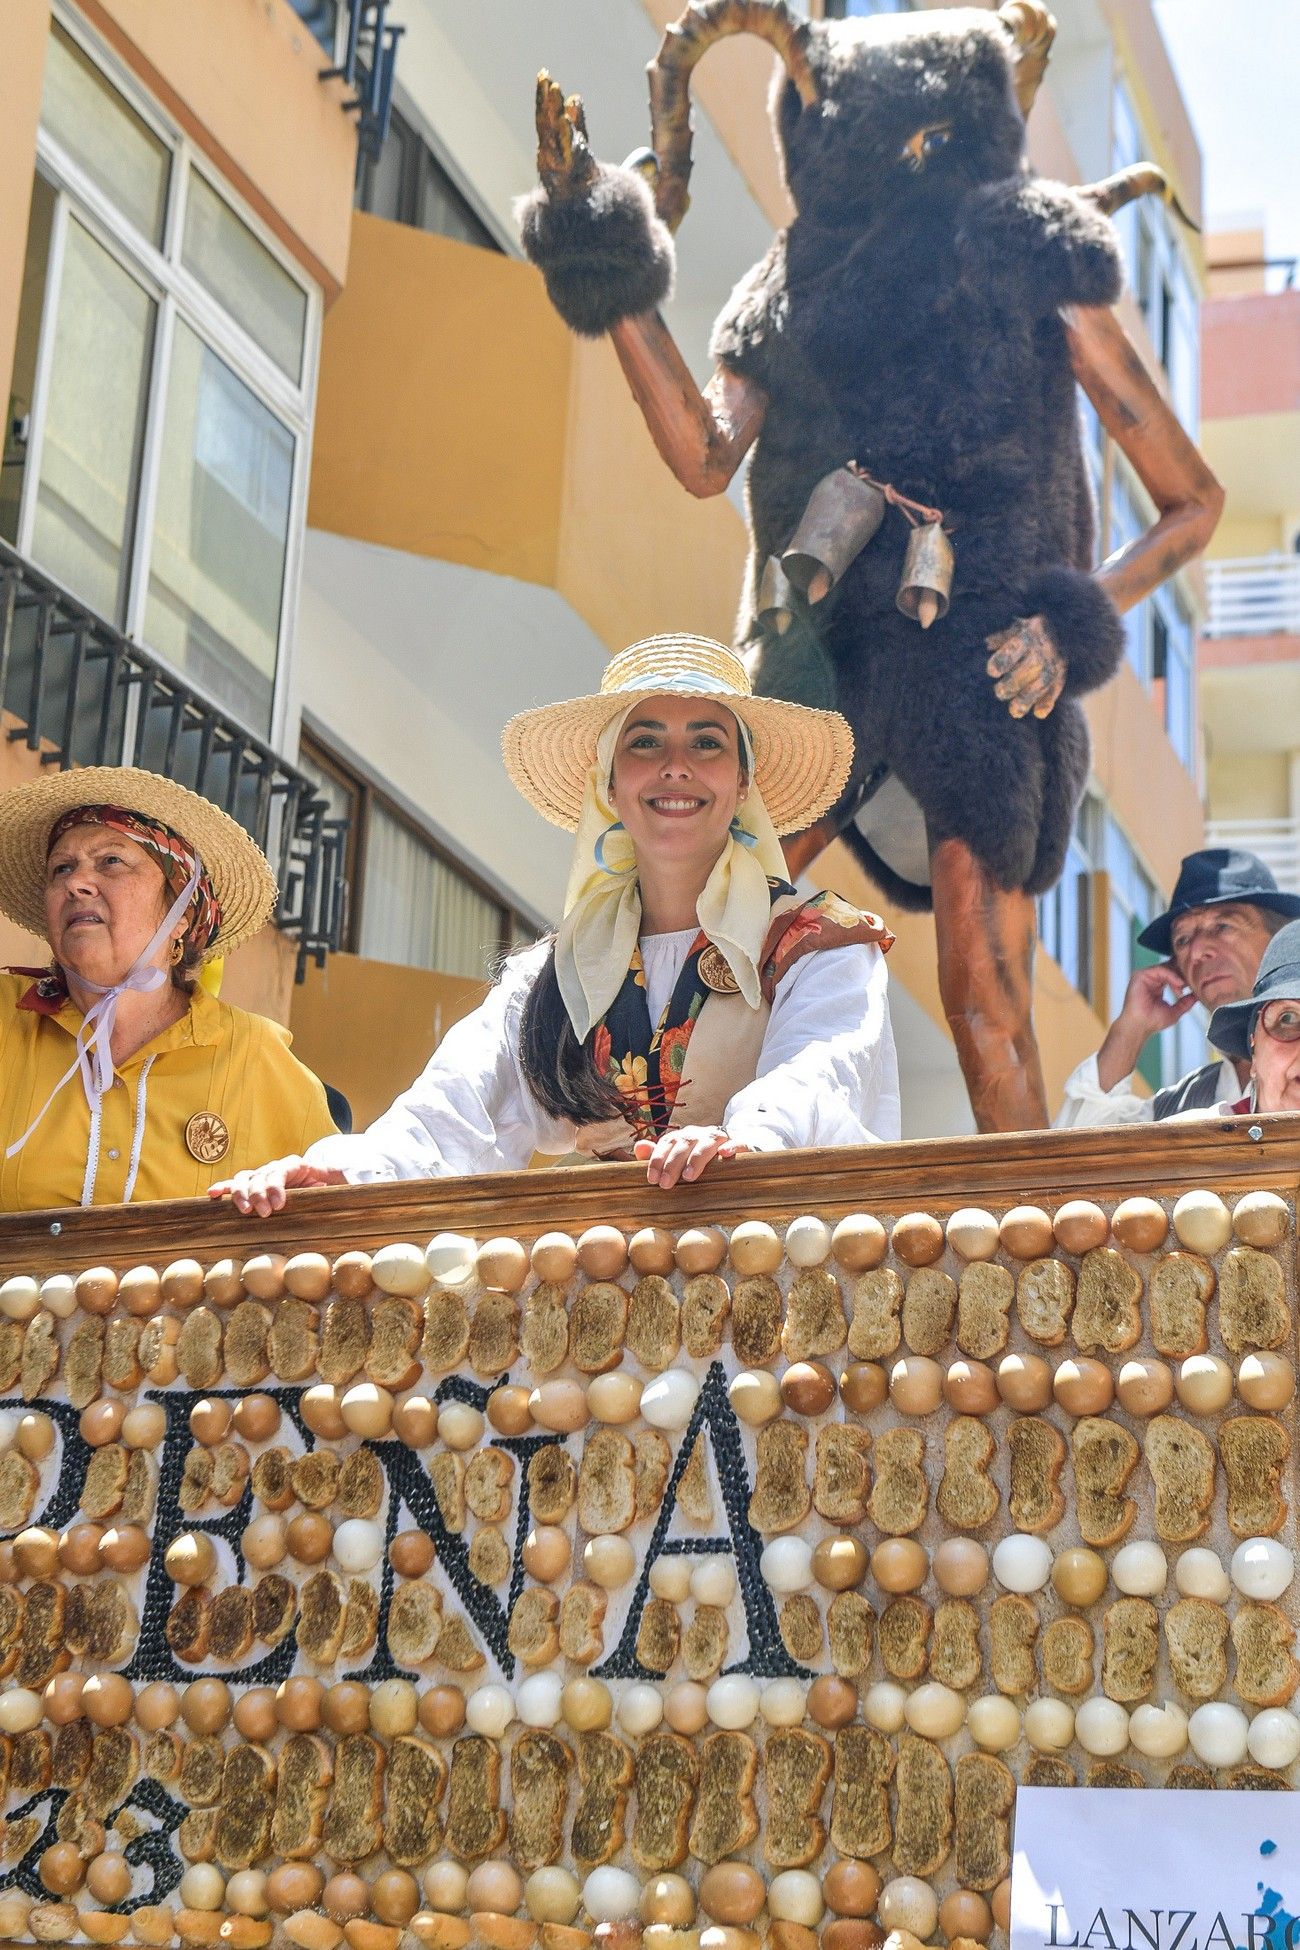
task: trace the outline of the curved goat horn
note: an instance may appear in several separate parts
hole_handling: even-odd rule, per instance
[[[1015,49],[1015,91],[1022,114],[1027,117],[1046,69],[1056,30],[1056,20],[1040,0],[1006,0],[998,10],[997,18],[1008,35]]]
[[[689,91],[691,74],[698,61],[719,40],[744,32],[766,39],[781,56],[805,108],[817,102],[817,90],[806,52],[812,28],[790,12],[785,0],[695,0],[666,31],[657,54],[647,69],[650,92],[652,144],[660,165],[655,201],[660,218],[675,231],[689,207],[692,133]]]

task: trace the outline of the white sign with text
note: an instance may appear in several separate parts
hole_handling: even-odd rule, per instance
[[[1288,1792],[1021,1788],[1016,1798],[1010,1950],[1300,1950],[1300,1796]]]

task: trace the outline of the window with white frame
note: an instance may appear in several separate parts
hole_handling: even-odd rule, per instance
[[[1194,436],[1199,419],[1199,301],[1176,220],[1162,204],[1147,196],[1130,204],[1116,218],[1128,282],[1145,321],[1152,346],[1168,377],[1173,405],[1183,426]],[[1117,171],[1144,159],[1145,143],[1124,83],[1117,81],[1114,92],[1112,139],[1112,165]]]
[[[99,614],[151,649],[202,692],[260,735],[270,734],[305,514],[306,462],[320,316],[319,293],[299,276],[194,148],[71,22],[56,18],[50,33],[0,504],[0,533]]]

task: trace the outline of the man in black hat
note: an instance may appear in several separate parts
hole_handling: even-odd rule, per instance
[[[1138,937],[1139,943],[1168,959],[1133,973],[1120,1011],[1095,1055],[1080,1064],[1067,1081],[1057,1128],[1097,1126],[1159,1120],[1240,1097],[1250,1071],[1248,1062],[1226,1057],[1213,1060],[1149,1097],[1140,1097],[1130,1088],[1134,1069],[1147,1038],[1173,1025],[1198,1002],[1211,1011],[1249,998],[1267,945],[1287,920],[1300,915],[1300,896],[1282,892],[1268,868],[1255,855],[1232,849],[1210,847],[1184,858],[1169,909],[1154,919]]]

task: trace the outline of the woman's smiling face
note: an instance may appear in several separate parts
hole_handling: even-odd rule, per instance
[[[633,706],[618,738],[610,780],[610,798],[640,860],[712,865],[724,848],[733,817],[746,790],[737,720],[730,711],[706,698],[663,695]]]

